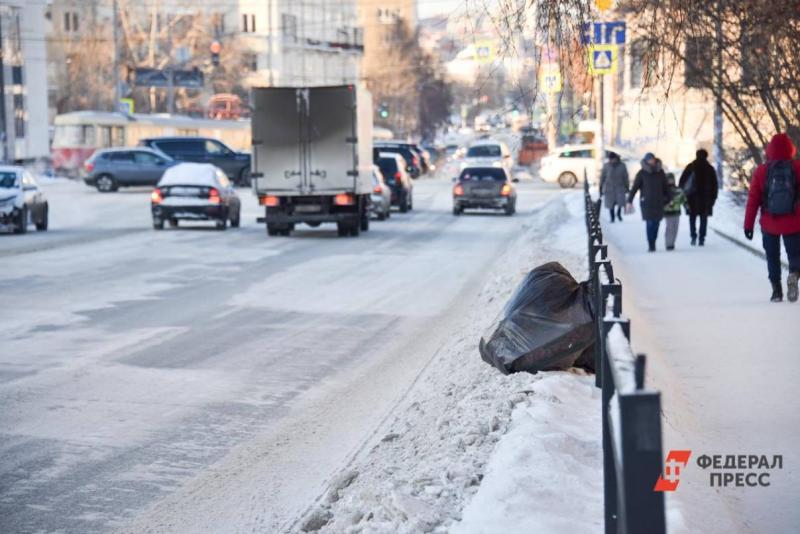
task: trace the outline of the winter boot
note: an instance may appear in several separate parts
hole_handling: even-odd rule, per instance
[[[655,242],[649,242],[648,252],[655,252],[656,250],[656,246]]]
[[[617,213],[616,213],[618,221],[621,222],[622,222],[623,218],[622,217],[622,207],[618,206],[617,209]]]
[[[781,282],[779,281],[777,282],[772,282],[773,292],[771,298],[771,302],[782,302],[783,298],[783,294]]]
[[[696,237],[692,237],[691,240],[691,246],[696,246],[697,242],[697,238]]]
[[[798,280],[800,277],[800,272],[792,272],[788,274],[787,283],[787,298],[789,302],[796,302],[798,299]]]
[[[705,240],[702,236],[699,241],[699,246],[703,247],[704,245]]]

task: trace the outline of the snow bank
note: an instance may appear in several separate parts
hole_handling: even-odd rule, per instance
[[[581,194],[574,191],[547,204],[520,232],[520,237],[497,262],[493,279],[484,286],[471,313],[463,319],[451,343],[442,347],[392,420],[384,424],[369,448],[330,482],[328,491],[294,526],[301,532],[350,533],[362,532],[379,533],[445,532],[452,528],[459,532],[480,532],[488,524],[493,532],[579,532],[599,529],[603,493],[594,486],[603,482],[600,450],[599,397],[593,386],[593,379],[580,372],[551,372],[532,375],[523,373],[504,376],[481,360],[476,347],[480,336],[500,310],[521,278],[532,268],[547,261],[558,260],[578,278],[586,277]],[[494,528],[501,517],[505,518],[501,528]]]
[[[533,395],[529,404],[514,411],[510,430],[500,441],[487,467],[485,476],[478,492],[463,512],[463,518],[449,530],[454,534],[475,534],[498,532],[555,533],[595,533],[601,531],[603,520],[602,497],[604,480],[598,470],[602,462],[602,449],[598,439],[601,431],[599,404],[601,392],[595,386],[593,376],[574,376],[567,373],[547,373],[532,387]]]

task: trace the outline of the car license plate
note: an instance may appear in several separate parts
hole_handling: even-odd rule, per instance
[[[198,196],[198,191],[196,188],[186,187],[173,187],[169,189],[169,194],[173,196]]]
[[[317,205],[299,205],[295,206],[295,213],[316,213],[321,211],[321,206]]]

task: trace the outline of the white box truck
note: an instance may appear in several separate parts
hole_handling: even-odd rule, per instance
[[[256,88],[252,89],[253,188],[261,206],[265,206],[265,216],[257,221],[266,222],[268,235],[288,235],[299,222],[315,227],[326,222],[336,222],[339,236],[356,236],[369,228],[369,204],[372,187],[372,101],[369,91],[355,85],[296,88]]]

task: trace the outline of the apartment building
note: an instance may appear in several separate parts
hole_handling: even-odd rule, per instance
[[[2,50],[0,57],[0,160],[7,162],[31,162],[47,156],[49,152],[46,69],[44,38],[44,1],[30,0],[5,0],[0,3],[0,46]]]

